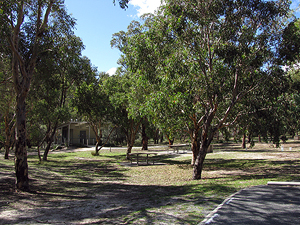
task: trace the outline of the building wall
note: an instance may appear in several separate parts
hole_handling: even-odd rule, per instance
[[[68,136],[70,139],[70,145],[77,144],[91,145],[95,145],[96,141],[96,137],[92,129],[90,127],[89,129],[89,124],[86,122],[72,122],[69,124],[65,124],[62,128],[61,126],[62,134],[62,143],[68,144]],[[69,134],[70,131],[70,136]]]
[[[93,131],[89,126],[87,123],[71,123],[70,128],[70,142],[74,144],[80,144],[78,143],[85,144],[90,144],[94,145],[96,140],[96,137]]]

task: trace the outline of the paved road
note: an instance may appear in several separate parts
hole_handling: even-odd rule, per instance
[[[216,209],[206,217],[207,218],[200,223],[202,225],[206,224],[213,225],[287,225],[300,224],[300,186],[287,186],[265,185],[260,186],[256,186],[244,189],[238,192],[227,199]]]

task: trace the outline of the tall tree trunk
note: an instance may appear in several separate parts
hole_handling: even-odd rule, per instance
[[[141,120],[135,124],[135,121],[133,120],[130,121],[130,126],[129,130],[125,131],[127,142],[127,148],[126,159],[130,160],[130,154],[134,144],[136,135],[139,129],[141,122]]]
[[[154,140],[154,144],[158,144],[159,140],[159,132],[160,134],[158,127],[155,132]]]
[[[54,128],[53,126],[52,131],[49,137],[50,138],[45,139],[47,140],[47,144],[46,148],[44,152],[43,159],[45,161],[47,161],[48,154],[51,147],[51,145],[53,142],[54,138],[58,125],[58,121],[54,124]]]
[[[96,155],[99,155],[99,150],[100,152],[99,146],[99,142],[97,140],[95,147],[95,151]]]
[[[160,139],[160,143],[163,143],[163,139],[164,135],[162,134],[161,133]]]
[[[195,130],[192,135],[192,156],[191,165],[195,166],[194,165],[198,155],[199,155],[200,145],[200,141],[197,139],[199,138],[198,135],[198,130]]]
[[[37,149],[38,153],[39,161],[40,163],[42,161],[40,151],[40,146],[39,144]]]
[[[261,137],[262,136],[258,135],[258,142],[261,143],[262,141],[261,142]]]
[[[131,144],[127,146],[126,159],[129,160],[130,160],[130,154],[132,151],[133,144],[132,146]]]
[[[132,129],[129,135],[128,134],[127,143],[127,148],[126,159],[129,160],[130,160],[130,153],[132,152],[133,144],[134,146],[135,137],[136,133],[132,132]]]
[[[146,126],[143,122],[142,125],[142,150],[148,150],[148,138],[146,132]]]
[[[27,91],[26,94],[22,93],[18,93],[16,107],[16,113],[17,117],[16,126],[16,134],[15,161],[16,183],[16,188],[23,191],[28,191],[29,189],[28,167],[27,157],[26,140],[27,135],[26,134],[26,106],[25,102]]]
[[[197,180],[202,178],[201,177],[203,168],[204,161],[207,153],[208,145],[206,144],[206,140],[205,142],[202,142],[200,146],[199,153],[196,159],[194,166],[193,175],[193,179]]]
[[[251,143],[252,139],[252,135],[249,131],[248,139],[248,143]]]
[[[129,135],[128,134],[127,143],[127,148],[126,159],[130,160],[130,153],[132,152],[133,144],[134,146],[135,136],[137,134],[131,131]]]
[[[4,144],[5,152],[5,157],[3,158],[8,159],[9,159],[9,152],[11,135],[9,134],[11,134],[9,130],[8,115],[6,115],[4,116],[5,128],[5,140]]]
[[[201,137],[201,142],[199,152],[195,161],[193,172],[193,179],[198,180],[196,179],[201,179],[202,169],[203,171],[203,165],[207,152],[208,148],[214,137],[214,134],[218,131],[220,126],[215,128],[213,129],[211,129],[211,123],[213,119],[217,108],[215,108],[215,110],[209,113],[208,112],[207,120],[203,122]]]
[[[168,139],[169,145],[173,145],[174,141],[174,137],[173,139],[170,139],[168,135],[166,135],[167,139]]]
[[[9,150],[13,145],[14,141],[13,143],[12,138],[15,132],[15,124],[13,124],[13,123],[15,116],[14,114],[10,120],[9,117],[9,112],[8,110],[5,116],[4,115],[5,129],[5,140],[4,144],[5,150],[5,159],[9,159]]]
[[[191,144],[192,156],[191,165],[193,165],[194,167],[197,158],[199,154],[200,144],[199,136],[199,132],[200,128],[196,118],[195,113],[192,118],[193,118],[193,125],[194,123],[193,129],[190,129],[187,125],[187,129],[191,140]]]
[[[14,86],[16,93],[16,130],[15,155],[16,188],[25,191],[29,190],[28,167],[27,157],[26,140],[26,98],[28,94],[38,55],[39,39],[39,38],[43,33],[47,25],[52,6],[55,2],[54,0],[50,0],[45,12],[43,19],[42,20],[43,5],[43,1],[38,1],[38,14],[37,23],[32,27],[37,27],[32,37],[34,37],[33,46],[31,49],[31,57],[24,59],[19,50],[20,34],[22,25],[24,21],[24,7],[26,3],[23,1],[17,4],[18,6],[16,14],[16,24],[12,28],[12,35],[7,37],[10,49],[12,50],[12,74]]]
[[[98,155],[100,150],[102,147],[102,138],[100,137],[96,134],[95,137],[96,135],[96,142],[95,149],[96,155]]]
[[[109,139],[112,133],[117,126],[114,126],[114,127],[110,132],[106,140],[100,147],[99,149],[99,147],[98,140],[96,146],[95,148],[97,149],[95,149],[96,153],[96,155],[99,155],[99,151],[105,146]]]
[[[51,146],[52,143],[51,138],[47,138],[47,145],[44,152],[43,157],[43,161],[47,161],[48,157],[48,154],[50,150]]]
[[[246,147],[246,135],[244,132],[242,142],[242,148],[245,149]]]
[[[96,155],[100,154],[97,152],[99,152],[101,148],[99,150],[99,146],[103,145],[102,144],[102,124],[101,120],[94,122],[91,118],[90,120],[90,126],[91,126],[96,138],[95,153]]]
[[[4,159],[9,159],[9,149],[10,147],[6,145],[5,146],[5,154]]]

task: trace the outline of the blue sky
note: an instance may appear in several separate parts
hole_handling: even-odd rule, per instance
[[[99,72],[103,71],[112,74],[114,73],[115,69],[118,65],[117,62],[120,57],[120,53],[118,49],[112,49],[110,43],[113,34],[122,30],[126,31],[128,26],[132,20],[138,20],[140,15],[145,13],[154,12],[160,4],[161,0],[131,0],[129,5],[126,10],[121,9],[118,4],[118,0],[116,0],[116,6],[113,5],[113,0],[65,0],[65,3],[68,13],[72,15],[77,21],[75,34],[81,38],[85,46],[85,50],[83,51],[83,55],[87,56],[91,61],[93,65],[97,67]],[[300,0],[292,0],[292,8],[299,6]]]
[[[85,46],[85,50],[83,51],[83,55],[87,56],[91,61],[92,64],[97,67],[99,72],[105,71],[103,72],[113,71],[118,66],[117,61],[120,57],[120,53],[118,49],[112,49],[110,43],[113,34],[122,30],[126,31],[128,26],[133,19],[138,20],[140,15],[150,12],[154,12],[160,4],[160,0],[131,0],[129,6],[126,10],[121,9],[118,4],[118,1],[116,0],[116,5],[113,4],[113,0],[65,0],[65,3],[68,13],[72,15],[77,21],[75,34],[81,38]]]

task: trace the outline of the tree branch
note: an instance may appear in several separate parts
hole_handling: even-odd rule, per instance
[[[45,30],[46,26],[48,22],[49,17],[52,7],[53,3],[54,5],[55,0],[50,0],[46,11],[44,17],[44,19],[41,25],[39,26],[42,8],[42,3],[43,2],[39,1],[38,12],[37,25],[36,23],[37,28],[35,36],[35,39],[33,47],[32,54],[30,61],[28,65],[28,75],[30,75],[33,73],[36,63],[36,61],[38,53],[38,48],[39,42],[38,40],[42,35]]]
[[[37,35],[38,36],[42,35],[42,33],[43,33],[45,29],[47,24],[48,24],[49,15],[51,12],[52,7],[55,1],[56,0],[50,0],[50,1],[45,14],[44,17],[44,19],[41,25],[38,30]]]

